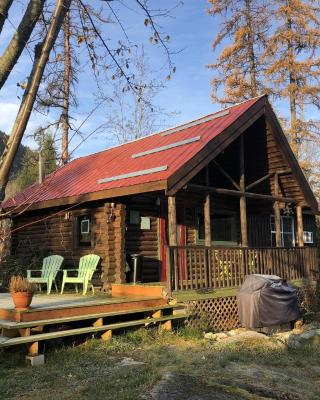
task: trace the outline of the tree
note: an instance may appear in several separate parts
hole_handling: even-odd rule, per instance
[[[16,192],[20,191],[41,179],[40,174],[47,176],[56,169],[58,157],[52,134],[43,130],[42,128],[38,128],[34,135],[35,140],[38,145],[38,149],[34,150],[27,148],[22,161],[22,166],[15,180],[15,190]],[[41,167],[39,166],[40,160],[42,165]],[[40,167],[43,170],[40,172]]]
[[[306,171],[308,162],[303,157],[307,147],[307,142],[319,145],[319,122],[312,119],[305,118],[311,105],[319,111],[320,105],[320,88],[319,84],[320,72],[320,59],[317,53],[320,45],[320,37],[319,32],[320,26],[319,13],[320,9],[318,1],[310,0],[308,2],[299,0],[277,0],[272,3],[272,14],[275,18],[276,28],[268,40],[268,45],[264,54],[264,58],[268,66],[265,72],[267,77],[272,84],[272,94],[281,99],[289,99],[290,120],[287,132],[289,141],[296,156]]]
[[[57,120],[49,125],[61,130],[61,147],[60,151],[62,164],[66,164],[69,159],[69,130],[71,125],[70,118],[70,106],[77,107],[78,102],[75,94],[77,81],[77,69],[79,64],[74,43],[71,43],[71,38],[76,41],[77,33],[77,27],[70,22],[70,17],[71,9],[65,15],[62,29],[59,36],[56,41],[53,54],[49,61],[50,67],[46,69],[44,73],[42,89],[39,90],[36,105],[37,110],[48,113],[53,109],[57,110],[56,115]],[[72,15],[74,20],[74,11]]]
[[[36,24],[42,12],[45,1],[43,0],[30,0],[24,15],[16,31],[4,52],[0,58],[0,89],[1,89],[8,77],[13,67],[16,63],[25,47]],[[4,12],[6,16],[9,8],[10,8],[12,1],[6,0],[4,6]],[[0,21],[0,32],[1,30],[1,19]]]
[[[229,40],[217,58],[215,63],[208,65],[208,68],[214,70],[214,76],[211,82],[212,86],[212,99],[222,104],[232,104],[258,95],[267,91],[263,81],[263,74],[264,66],[262,62],[261,56],[266,44],[266,34],[269,28],[266,9],[268,4],[263,1],[257,0],[208,0],[211,6],[209,10],[210,15],[222,18],[220,29],[212,45],[213,50],[216,51],[224,42]],[[223,89],[223,94],[219,91]]]
[[[43,42],[37,44],[35,52],[35,58],[32,71],[28,81],[25,93],[7,144],[0,160],[0,202],[5,198],[5,188],[8,181],[10,170],[15,156],[20,144],[32,111],[38,90],[49,55],[59,31],[64,18],[64,16],[70,5],[71,0],[57,0],[56,6],[53,14],[50,26]]]
[[[21,84],[21,89],[25,90],[14,126],[0,160],[0,202],[4,198],[6,186],[13,160],[23,137],[28,121],[30,117],[49,58],[51,50],[54,46],[64,19],[70,7],[71,0],[56,0],[54,11],[50,2],[35,0],[30,0],[25,14],[14,37],[12,38],[13,46],[9,46],[14,52],[4,59],[6,63],[2,82],[0,78],[0,88],[26,46],[35,26],[39,26],[37,40],[41,39],[35,47],[33,66],[26,86]],[[97,21],[104,21],[103,8],[97,10],[90,4],[86,4],[81,0],[72,0],[77,7],[79,17],[78,21],[83,33],[78,35],[78,42],[84,42],[87,48],[89,60],[97,77],[96,67],[111,71],[115,79],[121,78],[125,80],[125,85],[134,91],[136,90],[133,80],[133,76],[128,70],[129,58],[123,57],[125,53],[130,53],[131,44],[127,45],[118,40],[118,45],[115,49],[110,46],[97,25]],[[154,45],[163,47],[167,55],[170,74],[173,70],[167,43],[170,39],[168,35],[164,36],[154,19],[160,16],[162,18],[168,14],[165,10],[157,9],[151,9],[147,1],[134,0],[134,4],[145,14],[144,25],[150,28],[152,33],[151,40]],[[68,124],[70,128],[69,108],[70,102],[70,90],[63,84],[64,98],[64,111],[60,120],[65,122],[61,125],[66,127],[66,118],[68,115]],[[130,42],[126,33],[125,27],[109,0],[103,3],[115,18],[128,42]],[[11,5],[11,1],[5,1],[1,3],[0,16],[0,27],[6,17]],[[64,72],[65,84],[70,86],[71,73],[65,67]],[[103,49],[104,53],[97,54],[96,42],[98,42],[98,48]],[[128,5],[122,2],[118,2],[121,7],[128,9]],[[64,139],[64,152],[66,161],[66,145],[68,140]],[[64,26],[67,28],[67,18]],[[67,133],[65,129],[64,134],[65,139]],[[20,26],[26,30],[19,30]],[[109,57],[109,63],[105,61]],[[45,15],[49,15],[48,20]],[[65,35],[65,44],[67,43]]]
[[[124,90],[125,86],[123,80],[112,80],[109,85],[112,89],[111,95],[107,99],[107,113],[108,117],[106,123],[101,127],[112,135],[109,139],[115,139],[119,143],[125,142],[139,138],[158,130],[163,127],[161,120],[171,114],[160,107],[156,106],[156,97],[164,87],[163,83],[153,78],[154,74],[146,57],[143,45],[135,50],[132,62],[132,67],[135,77],[135,91],[129,90]]]
[[[1,33],[3,26],[8,15],[8,12],[12,4],[13,0],[2,0],[2,1],[0,4],[0,33]]]

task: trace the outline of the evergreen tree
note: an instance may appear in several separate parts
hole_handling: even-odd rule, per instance
[[[39,156],[41,151],[43,170],[43,176],[49,175],[52,172],[57,168],[57,153],[51,133],[45,132],[40,128],[35,132],[35,139],[39,147],[38,150],[33,150],[27,147],[24,155],[20,172],[19,172],[15,181],[15,186],[14,190],[17,192],[22,190],[27,187],[39,180]]]
[[[223,104],[232,104],[266,92],[267,90],[263,82],[263,74],[264,66],[261,61],[261,57],[266,45],[266,34],[269,28],[267,14],[267,5],[264,1],[256,0],[209,0],[210,5],[209,14],[214,16],[218,16],[223,19],[219,32],[212,46],[214,51],[227,40],[231,40],[222,50],[215,63],[208,65],[215,72],[214,77],[211,82],[213,91],[212,96],[213,100]]]
[[[266,70],[266,76],[272,84],[272,94],[281,99],[289,99],[290,121],[287,131],[289,141],[295,154],[306,172],[310,166],[307,160],[310,154],[310,143],[319,144],[319,122],[307,117],[310,112],[310,105],[320,109],[320,88],[319,84],[320,72],[320,59],[317,53],[320,45],[320,37],[319,30],[320,26],[319,13],[320,9],[318,0],[277,0],[272,3],[272,12],[276,28],[269,38],[267,47],[264,56],[265,61],[268,66]]]

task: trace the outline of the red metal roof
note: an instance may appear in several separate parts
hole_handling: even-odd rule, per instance
[[[180,126],[175,133],[164,135],[164,132],[169,133],[172,129],[167,130],[90,155],[81,157],[58,169],[46,178],[42,184],[35,183],[18,194],[13,198],[6,201],[2,205],[4,209],[34,203],[97,192],[103,190],[125,187],[168,179],[173,173],[182,168],[184,164],[194,156],[210,141],[222,132],[235,121],[262,97],[258,97],[228,108],[229,112],[215,119],[210,120],[210,116],[206,116],[198,120]],[[104,183],[97,183],[101,179],[167,165],[165,170],[144,175],[119,179]],[[131,155],[196,137],[200,135],[200,139],[187,144],[135,158]],[[211,117],[221,112],[211,114]]]

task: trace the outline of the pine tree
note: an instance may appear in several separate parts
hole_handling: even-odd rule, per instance
[[[320,59],[317,54],[320,44],[320,36],[319,32],[320,26],[319,13],[320,9],[318,0],[278,0],[273,2],[271,9],[276,28],[269,38],[267,47],[264,56],[265,61],[268,66],[266,70],[266,76],[272,84],[272,94],[281,99],[289,99],[290,121],[287,131],[289,142],[302,167],[307,171],[309,167],[306,160],[310,154],[310,143],[319,144],[319,122],[305,117],[310,111],[310,105],[320,109],[320,88],[319,84],[320,72]]]
[[[39,180],[39,154],[41,153],[43,168],[43,175],[47,176],[57,168],[57,153],[52,135],[48,132],[44,132],[40,127],[35,133],[35,140],[38,145],[38,150],[33,150],[27,147],[24,155],[21,168],[15,181],[14,189],[16,192],[20,191]]]
[[[272,94],[282,100],[288,100],[289,120],[285,124],[286,133],[292,149],[317,196],[320,197],[320,188],[319,184],[320,174],[320,156],[319,152],[320,138],[319,130],[320,122],[311,116],[316,115],[320,107],[320,88],[319,84],[320,74],[320,59],[318,52],[320,41],[319,31],[320,27],[320,9],[319,2],[314,0],[305,1],[299,0],[280,0],[273,3],[271,8],[276,27],[269,39],[265,54],[265,60],[267,65],[266,76],[272,84]]]
[[[227,40],[231,42],[224,47],[218,57],[215,63],[208,65],[208,67],[216,72],[211,82],[212,86],[212,99],[223,104],[232,104],[266,92],[267,90],[263,82],[263,71],[264,67],[261,61],[261,57],[266,45],[266,34],[269,28],[267,16],[267,5],[264,1],[256,0],[209,0],[211,6],[209,10],[209,14],[223,19],[219,32],[212,46],[214,51]]]

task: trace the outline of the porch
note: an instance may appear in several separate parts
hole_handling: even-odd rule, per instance
[[[248,248],[240,247],[226,248],[207,246],[168,246],[166,252],[166,265],[167,285],[169,293],[176,293],[182,291],[194,290],[198,291],[205,290],[229,288],[236,288],[241,285],[246,275],[254,273],[277,275],[293,283],[298,283],[306,280],[311,282],[317,280],[318,262],[318,252],[316,247],[298,247],[286,248],[282,247],[274,248]]]

